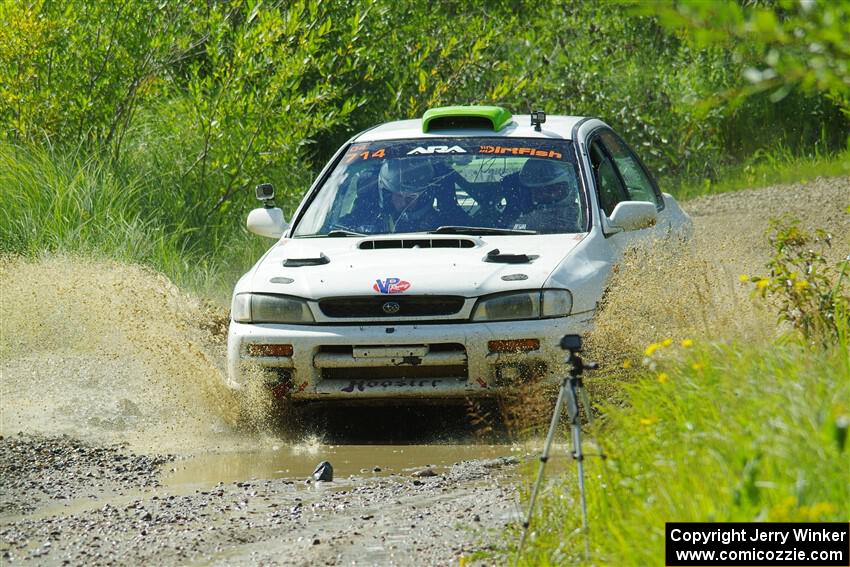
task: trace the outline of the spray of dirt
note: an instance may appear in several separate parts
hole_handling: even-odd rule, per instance
[[[136,450],[192,452],[257,443],[256,427],[264,421],[266,408],[236,396],[223,385],[225,314],[183,293],[161,275],[142,267],[73,257],[58,256],[32,260],[5,258],[0,265],[0,315],[3,321],[0,336],[0,433],[7,435],[19,431],[72,435],[104,442],[127,442]],[[246,428],[254,431],[246,437]]]
[[[666,338],[765,343],[773,339],[779,329],[775,311],[768,305],[751,297],[752,285],[738,280],[741,275],[765,274],[765,265],[772,253],[766,237],[769,220],[787,214],[799,219],[806,229],[822,228],[832,233],[834,238],[831,260],[837,262],[850,252],[850,178],[831,178],[807,183],[708,196],[683,204],[694,220],[694,238],[681,245],[663,241],[648,251],[633,254],[625,258],[614,277],[589,339],[594,355],[611,365],[640,352],[649,344]]]
[[[594,328],[585,339],[585,359],[601,363],[601,370],[588,375],[586,383],[593,402],[621,403],[623,394],[622,381],[635,379],[635,370],[624,370],[624,363],[639,367],[645,347],[668,338],[676,342],[686,338],[700,342],[743,342],[768,346],[783,328],[778,324],[776,307],[751,295],[754,284],[739,281],[741,275],[765,275],[765,265],[772,253],[766,235],[770,219],[788,214],[800,220],[804,229],[824,228],[834,236],[830,260],[836,263],[850,254],[850,178],[829,178],[807,183],[713,195],[683,203],[683,208],[693,217],[694,237],[683,243],[669,241],[657,242],[651,249],[629,253],[618,266],[595,319]],[[502,408],[502,416],[517,430],[541,430],[550,414],[554,390],[530,387],[507,398]]]

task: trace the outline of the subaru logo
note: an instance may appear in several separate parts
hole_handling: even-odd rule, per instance
[[[382,309],[385,314],[397,314],[400,310],[400,303],[393,301],[389,301],[382,304]]]

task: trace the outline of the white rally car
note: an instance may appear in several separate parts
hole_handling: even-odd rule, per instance
[[[338,150],[313,184],[288,224],[273,203],[272,186],[260,185],[256,193],[266,205],[249,213],[248,230],[278,241],[235,286],[228,340],[228,382],[234,389],[243,386],[250,368],[264,368],[275,393],[298,400],[462,400],[469,397],[486,397],[529,380],[560,380],[560,337],[587,331],[611,270],[627,248],[655,238],[689,233],[690,220],[671,195],[661,193],[645,166],[615,132],[599,119],[535,113],[516,117],[498,106],[432,108],[420,119],[389,122],[359,133]]]

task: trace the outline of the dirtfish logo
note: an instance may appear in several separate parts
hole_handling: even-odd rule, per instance
[[[438,154],[451,154],[468,153],[464,149],[456,145],[451,147],[444,145],[439,145],[437,146],[429,146],[426,148],[418,147],[406,153],[406,155],[429,155],[437,153]]]
[[[411,287],[411,283],[395,277],[389,277],[384,279],[378,279],[373,286],[373,290],[382,294],[391,294],[402,293]]]

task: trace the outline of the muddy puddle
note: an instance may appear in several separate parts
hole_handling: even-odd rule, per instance
[[[428,467],[438,474],[444,474],[451,466],[463,461],[477,459],[492,459],[521,454],[523,450],[514,445],[317,445],[279,445],[270,449],[224,453],[208,453],[177,460],[163,476],[162,483],[167,487],[205,488],[221,482],[227,483],[239,480],[289,478],[303,480],[309,477],[319,462],[328,461],[333,465],[335,482],[357,479],[397,475],[407,477]]]

